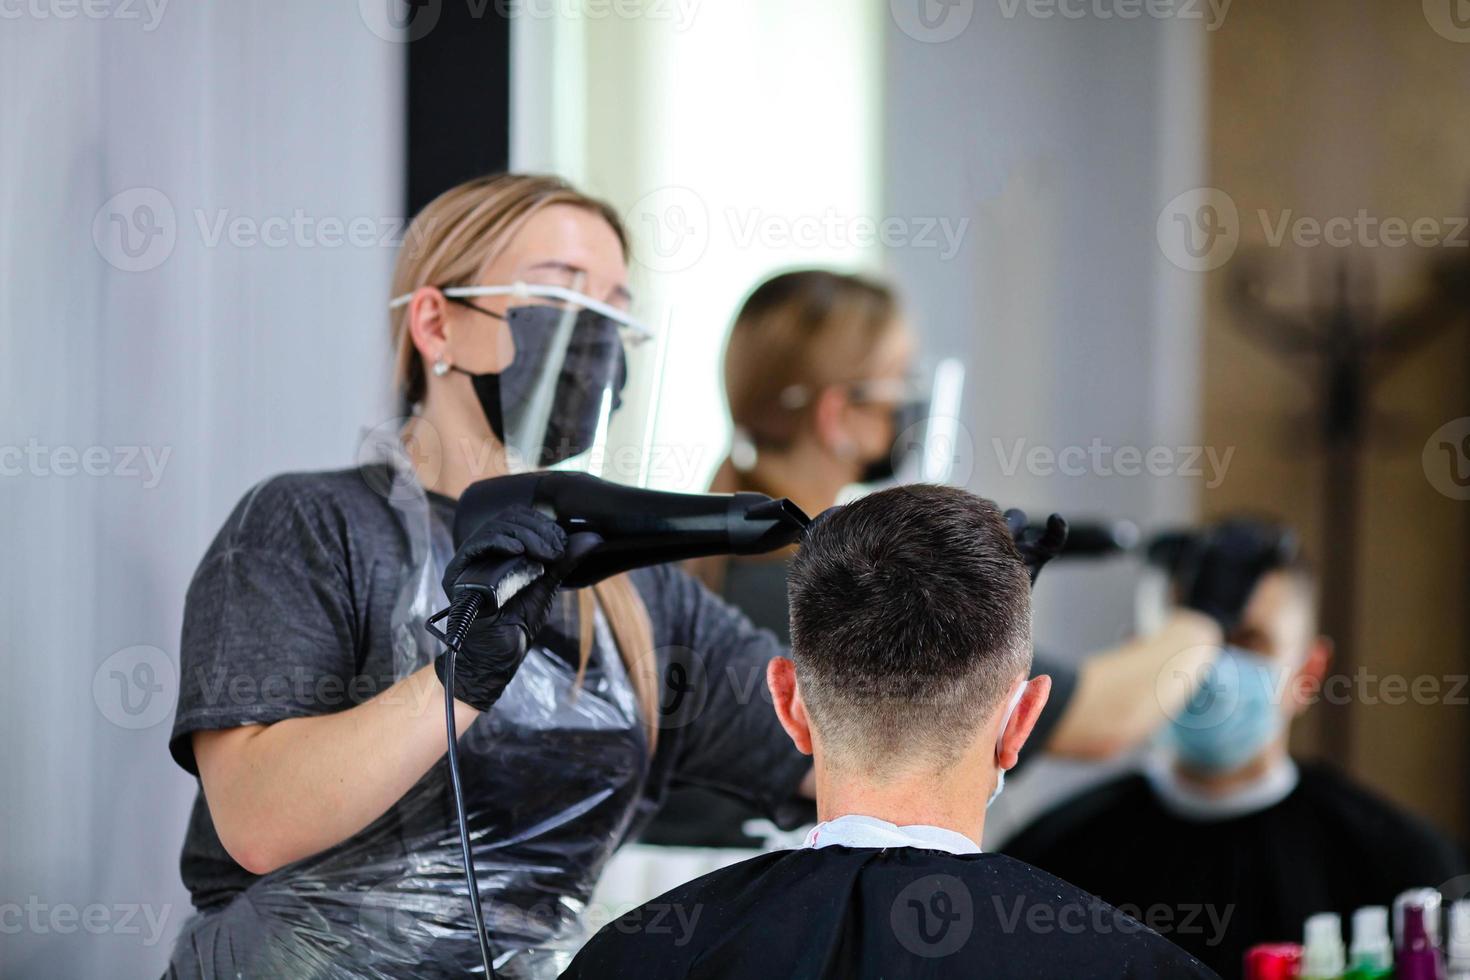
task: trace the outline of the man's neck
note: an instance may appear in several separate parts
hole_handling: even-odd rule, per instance
[[[985,818],[985,801],[996,779],[993,767],[989,773],[971,772],[963,765],[942,773],[904,774],[880,780],[841,771],[834,773],[818,759],[816,766],[816,795],[819,820],[826,821],[849,815],[860,815],[878,818],[900,826],[923,825],[943,828],[963,835],[978,844],[982,841]]]

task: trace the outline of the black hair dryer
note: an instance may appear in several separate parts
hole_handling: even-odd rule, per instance
[[[796,542],[811,519],[789,500],[750,492],[730,494],[685,494],[634,488],[580,473],[551,471],[492,478],[472,484],[461,497],[455,514],[454,539],[456,549],[486,520],[514,505],[530,506],[553,518],[568,534],[592,531],[603,539],[563,581],[567,587],[580,588],[632,569],[716,555],[765,553]],[[493,581],[498,577],[492,571],[484,577]]]

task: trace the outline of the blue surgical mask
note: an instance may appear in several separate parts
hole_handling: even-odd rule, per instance
[[[1208,773],[1228,772],[1248,762],[1283,732],[1284,722],[1280,705],[1283,672],[1280,665],[1268,657],[1235,647],[1226,647],[1222,656],[1211,665],[1203,681],[1181,713],[1170,722],[1161,734],[1161,740],[1186,767]]]

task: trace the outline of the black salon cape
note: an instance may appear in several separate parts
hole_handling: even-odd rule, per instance
[[[1044,872],[999,854],[954,855],[926,849],[829,847],[773,852],[709,874],[674,889],[604,927],[579,954],[562,977],[592,980],[688,978],[855,980],[859,978],[986,978],[992,980],[1215,977],[1209,970],[1169,942],[1094,897]]]
[[[1305,918],[1327,910],[1342,915],[1345,926],[1356,907],[1391,904],[1399,891],[1416,886],[1438,886],[1465,871],[1461,856],[1433,830],[1330,769],[1302,765],[1299,786],[1281,802],[1258,813],[1219,822],[1188,821],[1164,809],[1144,776],[1125,777],[1068,802],[1019,834],[1003,850],[1093,892],[1159,931],[1227,978],[1241,976],[1243,953],[1258,942],[1301,941]]]

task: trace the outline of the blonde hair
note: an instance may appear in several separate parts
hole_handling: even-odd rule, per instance
[[[390,296],[399,296],[425,286],[472,285],[533,215],[552,205],[570,205],[600,216],[614,230],[626,255],[628,239],[618,214],[610,205],[584,194],[557,177],[541,175],[503,174],[475,178],[448,190],[429,203],[411,222],[396,264]],[[577,680],[581,685],[593,646],[596,610],[602,610],[634,689],[641,710],[650,752],[657,738],[658,684],[652,625],[644,603],[627,575],[620,575],[577,592],[580,658]],[[426,396],[426,368],[409,331],[409,307],[401,307],[391,313],[391,333],[396,350],[395,385],[406,409],[418,404]]]
[[[786,449],[809,419],[815,392],[825,386],[863,380],[878,341],[897,321],[899,309],[891,289],[874,279],[822,270],[800,270],[780,274],[758,285],[745,301],[734,322],[724,353],[724,387],[731,418],[740,433],[759,449]],[[717,474],[712,488],[725,492],[759,490],[728,458]],[[804,401],[790,397],[794,389],[806,392]]]

